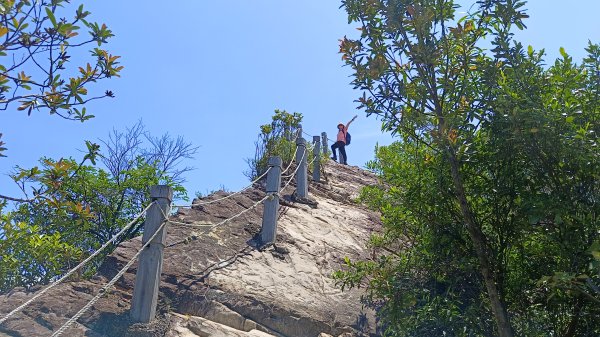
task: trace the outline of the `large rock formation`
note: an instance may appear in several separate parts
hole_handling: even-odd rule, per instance
[[[380,228],[379,216],[354,201],[361,187],[377,183],[375,176],[358,168],[329,162],[326,166],[325,182],[320,183],[310,182],[308,202],[293,201],[293,185],[283,191],[276,244],[259,250],[253,240],[261,228],[262,205],[210,231],[206,227],[169,224],[159,299],[159,318],[150,325],[130,325],[128,313],[136,270],[135,264],[104,297],[64,334],[70,336],[168,336],[172,337],[205,336],[284,336],[315,337],[321,335],[367,336],[376,334],[373,311],[362,308],[359,289],[341,292],[330,275],[341,267],[344,257],[367,257],[366,243],[370,234]],[[88,281],[70,282],[58,286],[27,309],[0,326],[0,336],[49,336],[93,297],[101,286],[124,266],[141,246],[141,239],[137,238],[122,244],[104,263],[98,276]],[[170,220],[193,225],[216,224],[251,206],[265,195],[263,186],[256,186],[230,198],[210,204],[180,209]],[[33,295],[18,289],[0,298],[0,311],[3,315]],[[213,200],[227,194],[220,192],[195,202]]]

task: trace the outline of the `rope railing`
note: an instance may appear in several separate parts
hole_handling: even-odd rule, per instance
[[[291,182],[298,171],[300,167],[300,165],[297,165],[295,170],[294,171],[291,175],[291,177],[287,182],[280,190],[283,191]],[[303,160],[307,152],[305,151],[302,156],[300,160],[300,162]]]
[[[296,170],[292,173],[288,175],[284,175],[289,169],[293,163],[294,161],[292,160],[285,170],[280,174],[282,174],[281,178],[284,179],[293,178],[296,174],[299,167],[299,165],[297,165]],[[301,162],[306,154],[312,152],[307,149],[300,160]],[[314,162],[317,157],[316,157],[308,164],[310,164],[314,163]],[[295,153],[294,154],[294,158],[297,152],[298,148],[297,146]],[[314,148],[314,147],[315,146],[311,147]]]
[[[256,183],[260,180],[267,175],[271,168],[269,168],[262,174],[257,178],[251,182],[251,183],[240,190],[223,197],[209,201],[192,203],[191,205],[173,205],[172,208],[190,208],[194,206],[198,206],[210,204],[222,201],[230,198],[236,195],[238,195],[251,188]],[[289,164],[281,174],[285,174],[290,168],[295,160],[291,160]],[[295,158],[298,150],[297,146],[291,158]],[[300,136],[299,129],[296,133],[296,138]],[[310,163],[314,162],[314,160]]]
[[[271,196],[271,195],[267,194],[267,195],[248,208],[235,215],[216,224],[194,224],[175,221],[171,220],[166,220],[170,223],[175,225],[191,227],[206,228],[210,231],[215,228],[242,215],[247,212],[254,208]],[[301,165],[298,165],[292,174],[292,178],[290,178],[281,190],[285,189],[290,184],[293,179],[293,177],[297,172]],[[306,153],[306,151],[301,158],[300,161],[302,161]]]
[[[320,156],[313,156],[313,158],[311,162],[310,163],[310,164],[314,164],[316,161],[321,159]]]
[[[310,137],[314,136],[308,133],[303,130],[303,134],[309,137]],[[327,139],[328,143],[332,144],[336,143],[330,139]]]
[[[294,138],[294,142],[295,141],[301,136],[301,131],[304,132],[302,128],[300,126],[300,128],[296,130],[296,134]]]
[[[209,232],[215,228],[240,216],[249,211],[253,209],[270,197],[270,195],[267,195],[258,201],[248,208],[235,215],[216,224],[194,224],[181,222],[170,220],[167,221],[170,223],[176,225],[190,227],[204,228],[208,228],[207,232]]]
[[[118,280],[131,266],[135,262],[139,256],[144,250],[161,231],[167,223],[165,220],[159,227],[156,231],[149,239],[121,270],[104,286],[100,289],[97,295],[92,298],[89,302],[55,332],[50,337],[57,337],[61,335],[75,322],[86,312],[107,292],[108,288],[112,287]]]
[[[182,226],[196,227],[200,228],[200,227],[204,228],[207,227],[211,227],[214,225],[212,224],[197,224],[181,222],[180,221],[168,220],[168,223],[175,225]]]
[[[293,178],[295,174],[291,173],[292,174],[281,176],[282,180],[283,179]]]
[[[19,306],[0,319],[0,324],[4,323],[8,319],[21,311],[49,291],[61,283],[103,251],[107,247],[112,243],[126,231],[135,224],[138,219],[147,212],[147,211],[153,203],[151,203],[143,210],[131,221],[116,234],[92,254],[69,271],[59,279],[52,283],[42,290],[35,295],[30,299]]]
[[[290,162],[287,167],[286,167],[284,171],[281,172],[282,175],[286,173],[289,170],[293,163],[298,150],[298,148],[297,146],[292,156],[292,160],[290,160]]]
[[[228,199],[236,195],[240,194],[249,189],[256,183],[261,179],[267,175],[270,170],[270,168],[269,168],[260,176],[253,181],[247,186],[238,191],[217,199],[203,202],[199,202],[193,203],[190,205],[173,205],[172,208],[189,208],[189,207],[205,205],[214,203]]]
[[[195,202],[190,205],[173,205],[169,208],[157,207],[164,217],[153,224],[160,224],[152,236],[115,276],[99,290],[97,294],[89,301],[72,317],[63,324],[51,337],[56,337],[60,336],[96,303],[127,271],[156,237],[165,227],[169,222],[173,225],[206,229],[206,233],[253,210],[261,204],[271,207],[271,202],[264,202],[268,199],[272,201],[281,197],[279,193],[289,186],[302,168],[306,169],[305,158],[309,155],[309,151],[314,152],[314,145],[308,144],[301,146],[297,146],[288,165],[283,171],[278,167],[279,175],[278,182],[286,172],[290,171],[300,148],[304,149],[303,153],[291,175],[284,177],[288,181],[281,187],[277,187],[277,183],[272,187],[268,187],[266,195],[234,215],[214,224],[202,224],[186,223],[169,219],[169,214],[176,208],[211,204],[225,200],[241,194],[252,187],[271,172],[274,166],[270,167],[247,186],[236,192],[223,197],[212,200]],[[10,312],[0,319],[0,325],[8,320],[55,287],[63,282],[74,273],[83,267],[113,243],[127,231],[131,229],[142,216],[147,215],[146,219],[147,223],[154,213],[147,213],[152,205],[158,205],[155,200],[147,206],[128,223],[122,229],[88,257],[57,280],[40,291],[31,298]],[[301,138],[303,134],[310,135],[298,128],[295,139]],[[321,156],[314,156],[312,164]],[[306,173],[299,177],[304,181]],[[306,190],[306,181],[304,187],[299,189]],[[303,139],[299,144],[305,144]],[[263,217],[263,227],[265,221]]]

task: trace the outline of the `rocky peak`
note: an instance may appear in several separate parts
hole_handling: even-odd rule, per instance
[[[345,166],[330,161],[324,166],[325,178],[322,183],[310,182],[308,203],[293,201],[293,183],[282,192],[277,241],[274,245],[259,250],[252,242],[260,230],[262,219],[262,205],[210,231],[201,225],[216,224],[250,207],[265,196],[264,188],[257,186],[219,202],[179,209],[169,220],[190,225],[169,224],[164,257],[158,319],[150,325],[129,325],[128,313],[136,270],[136,264],[120,279],[115,288],[104,297],[68,331],[68,336],[159,336],[182,337],[205,336],[296,336],[300,337],[333,336],[370,336],[375,334],[374,312],[361,308],[360,289],[341,292],[330,275],[342,265],[344,257],[367,257],[366,243],[371,233],[381,228],[379,215],[354,202],[361,187],[378,183],[374,175],[357,167]],[[27,309],[0,326],[0,336],[49,336],[93,297],[104,283],[115,275],[139,249],[142,240],[138,237],[122,244],[107,258],[96,277],[87,281],[69,282],[58,286]],[[0,313],[5,314],[33,295],[19,288],[1,297]],[[193,202],[212,200],[225,196],[223,191]]]

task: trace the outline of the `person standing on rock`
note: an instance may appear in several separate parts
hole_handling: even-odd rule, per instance
[[[331,147],[333,154],[332,159],[337,161],[337,154],[336,149],[339,149],[341,160],[342,158],[342,164],[347,165],[347,157],[345,149],[345,146],[350,144],[350,138],[348,132],[349,125],[357,118],[357,114],[345,125],[341,123],[337,126],[338,130],[337,139],[335,143]]]

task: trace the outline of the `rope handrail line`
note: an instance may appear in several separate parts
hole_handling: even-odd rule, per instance
[[[306,136],[311,137],[315,136],[317,135],[312,135],[308,133],[303,130],[303,132]]]
[[[204,202],[193,203],[190,205],[172,205],[173,208],[179,207],[184,208],[190,207],[210,204],[230,198],[241,193],[246,190],[250,188],[257,182],[265,176],[267,175],[271,168],[269,168],[261,175],[253,181],[247,186],[238,191],[221,198]],[[292,159],[289,164],[282,173],[283,174],[289,170],[292,165],[294,161]],[[293,159],[296,155],[298,150],[297,146],[292,156]]]
[[[253,209],[270,197],[270,195],[268,194],[260,200],[258,201],[250,207],[234,216],[222,221],[221,222],[216,224],[211,227],[209,227],[209,231],[227,222],[236,218]]]
[[[327,138],[328,143],[334,144],[335,142],[328,138],[328,140]],[[307,136],[311,137],[313,136],[309,134],[303,130],[303,133]]]
[[[208,231],[210,231],[216,227],[221,225],[244,214],[245,213],[254,208],[268,198],[271,197],[271,194],[267,194],[267,195],[248,208],[233,216],[218,223],[213,225],[207,224],[195,224],[185,223],[177,221],[167,220],[168,222],[175,225],[191,227],[204,228],[208,227]],[[298,164],[296,168],[292,174],[292,176],[281,190],[285,188],[290,184],[293,179],[293,177],[297,172],[300,166]],[[305,151],[300,161],[302,161],[306,153]],[[286,170],[291,166],[290,164]]]
[[[292,174],[286,175],[280,177],[285,180],[285,179],[292,178],[295,176],[295,173],[290,173]],[[312,164],[317,160],[315,159],[314,159],[309,162],[307,162],[308,165]]]
[[[273,195],[270,193],[264,197],[248,208],[233,216],[218,223],[213,225],[209,224],[194,224],[181,222],[177,221],[167,220],[170,224],[186,227],[205,228],[209,229],[205,232],[210,232],[215,228],[242,215],[247,212],[255,208],[259,204],[263,202],[268,198]],[[293,179],[293,177],[299,169],[300,165],[297,165],[291,177],[280,191],[286,188],[290,184]],[[306,150],[302,156],[300,160],[301,162],[306,154]],[[292,161],[285,170],[286,171],[291,167]],[[193,236],[190,236],[182,241],[185,241]],[[294,158],[295,156],[298,148],[296,148],[296,152],[294,154]],[[166,215],[164,216],[168,219]]]
[[[291,182],[299,169],[301,165],[297,165],[297,166],[293,173],[292,172],[292,176],[284,186],[279,190],[282,191],[291,183]],[[300,160],[300,163],[303,160],[306,154],[306,151],[305,151],[302,156]]]
[[[247,186],[236,192],[230,194],[224,197],[213,200],[202,202],[193,203],[190,205],[173,205],[172,208],[180,207],[183,208],[210,204],[230,198],[233,196],[240,194],[245,191],[252,187],[253,185],[265,176],[266,176],[271,169],[270,166],[264,173],[253,181]]]
[[[191,227],[197,227],[204,228],[208,227],[207,233],[211,231],[215,228],[242,215],[247,212],[253,209],[272,195],[268,194],[260,200],[258,201],[248,208],[245,209],[239,213],[235,215],[216,224],[210,225],[212,224],[191,224],[180,222],[168,220],[169,223],[176,225]]]
[[[292,160],[290,160],[290,162],[283,172],[281,172],[281,176],[282,175],[288,171],[292,165],[294,161],[294,159],[297,153],[298,149],[298,147],[297,146],[292,156]]]
[[[150,207],[155,202],[152,202],[121,230],[97,250],[92,254],[69,271],[58,280],[50,284],[45,288],[35,295],[30,299],[19,306],[0,319],[0,324],[4,323],[8,319],[24,309],[40,297],[53,288],[64,281],[76,271],[78,270],[99,254],[102,251],[110,244],[112,243],[127,230],[134,225],[137,220],[144,214],[145,214]]]
[[[96,296],[92,298],[89,302],[55,332],[50,337],[58,337],[63,333],[76,321],[86,312],[107,292],[108,288],[112,287],[117,281],[131,266],[135,262],[139,256],[165,226],[167,222],[167,220],[160,225],[152,236],[140,249],[124,267],[118,272],[114,278],[109,281],[106,285],[101,288]]]
[[[298,170],[300,165],[297,165],[297,166],[294,172],[288,175],[282,176],[281,177],[282,179],[286,179],[290,178],[290,179],[287,183],[282,189],[283,191],[283,188],[287,187],[296,174]],[[301,159],[300,161],[302,161],[306,152],[305,153]]]
[[[322,156],[321,158],[320,152],[318,156],[312,156],[312,160],[311,160],[306,164],[310,165],[314,165],[317,160],[321,160]]]
[[[185,226],[202,227],[209,227],[213,225],[211,224],[199,224],[187,223],[178,221],[168,220],[169,223],[175,225]]]

